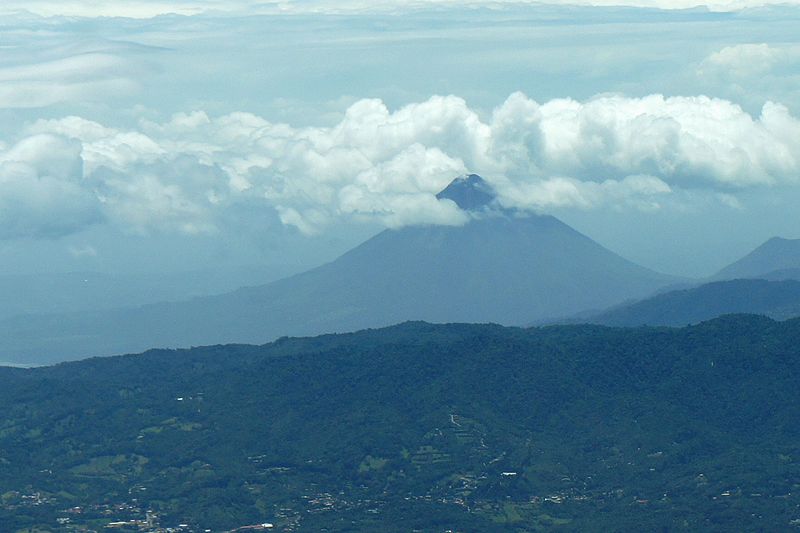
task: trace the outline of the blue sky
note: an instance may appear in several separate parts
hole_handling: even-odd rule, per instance
[[[172,270],[260,263],[311,265],[329,259],[380,229],[415,224],[465,224],[467,216],[450,203],[436,201],[434,194],[459,173],[480,172],[495,186],[505,207],[554,214],[628,258],[669,273],[707,275],[771,236],[800,237],[800,79],[800,3],[718,2],[697,8],[694,2],[577,2],[389,2],[10,2],[0,9],[0,259],[8,270]]]

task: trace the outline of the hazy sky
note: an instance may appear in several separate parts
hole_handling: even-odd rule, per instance
[[[771,236],[800,237],[800,3],[740,0],[697,7],[694,1],[639,0],[558,2],[421,0],[414,2],[236,1],[4,1],[0,11],[0,258],[6,272],[87,270],[116,271],[215,268],[261,263],[313,264],[329,259],[384,227],[418,224],[463,224],[467,215],[433,196],[456,175],[479,172],[496,187],[504,206],[556,215],[626,257],[669,273],[707,275]]]

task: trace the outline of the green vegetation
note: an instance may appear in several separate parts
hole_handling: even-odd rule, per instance
[[[360,464],[358,469],[359,473],[364,473],[375,470],[380,470],[386,466],[389,461],[388,459],[378,458],[372,457],[371,455],[367,455],[367,456],[361,464]]]
[[[489,325],[437,325],[414,323],[353,334],[282,340],[262,347],[231,345],[91,360],[37,369],[0,369],[0,524],[9,531],[63,531],[104,528],[110,522],[130,521],[132,530],[189,524],[185,529],[221,531],[268,521],[280,531],[699,531],[783,531],[800,525],[800,409],[797,386],[800,370],[800,320],[777,322],[754,316],[729,316],[684,329],[568,326],[526,330]]]

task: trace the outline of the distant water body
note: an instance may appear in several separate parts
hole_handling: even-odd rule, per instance
[[[0,361],[0,367],[26,368],[34,368],[43,365],[31,364],[21,364],[17,363],[5,362]]]

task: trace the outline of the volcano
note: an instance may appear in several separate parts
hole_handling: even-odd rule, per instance
[[[36,363],[140,351],[155,347],[181,347],[226,343],[263,343],[281,336],[301,336],[375,328],[407,321],[493,323],[518,326],[548,317],[565,316],[589,309],[602,309],[621,302],[646,296],[675,280],[628,261],[551,216],[524,213],[500,208],[490,185],[477,174],[457,178],[437,196],[440,201],[453,201],[471,217],[463,226],[416,226],[385,230],[331,262],[301,274],[261,286],[244,288],[222,295],[108,311],[21,317],[0,322],[0,359],[13,362]]]

